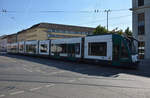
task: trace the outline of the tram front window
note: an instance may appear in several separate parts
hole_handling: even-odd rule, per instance
[[[138,54],[138,47],[137,49],[138,45],[138,41],[134,39],[130,39],[132,40],[127,40],[129,49],[130,49],[131,53],[131,54],[136,55],[134,54]]]
[[[132,54],[138,54],[138,47],[137,49],[138,45],[138,41],[134,40],[133,40],[131,44],[132,44],[132,49],[131,47],[132,51]]]
[[[127,40],[127,44],[130,52],[131,54],[132,62],[138,62],[138,41],[133,38],[129,39],[131,40]]]

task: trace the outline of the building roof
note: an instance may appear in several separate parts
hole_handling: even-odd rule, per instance
[[[93,32],[95,28],[89,27],[83,27],[79,26],[67,25],[61,24],[47,23],[41,23],[34,25],[31,27],[25,30],[20,31],[17,33],[22,33],[28,30],[36,28],[42,28],[51,29],[64,30],[70,31],[83,32],[90,32],[88,33],[92,32],[91,33]]]

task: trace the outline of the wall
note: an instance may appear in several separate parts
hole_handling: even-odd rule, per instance
[[[144,41],[145,43],[145,59],[150,59],[150,50],[149,52],[150,48],[149,40],[150,38],[150,0],[144,0],[145,2],[144,1],[144,6],[142,6],[138,7],[138,0],[132,0],[133,5],[132,3],[133,9],[132,7],[133,13],[133,17],[132,15],[133,21],[132,19],[133,24],[132,28],[133,26],[133,35],[134,35],[137,40],[138,38],[138,41]],[[145,14],[145,34],[143,35],[138,35],[138,15],[139,13],[143,13],[144,12]]]
[[[18,42],[21,41],[34,40],[47,40],[47,35],[45,31],[47,29],[41,28],[35,28],[33,29],[27,30],[20,33],[18,33]]]

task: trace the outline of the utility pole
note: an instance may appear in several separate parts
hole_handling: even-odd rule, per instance
[[[109,9],[107,10],[103,11],[107,13],[107,32],[108,30],[108,23],[109,21],[108,19],[109,15],[108,17],[110,11],[111,13],[111,10]]]

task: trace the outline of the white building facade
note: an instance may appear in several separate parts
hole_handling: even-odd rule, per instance
[[[132,4],[133,18],[133,34],[136,39],[138,39],[139,42],[138,45],[139,58],[142,59],[150,59],[150,0],[132,0]]]

